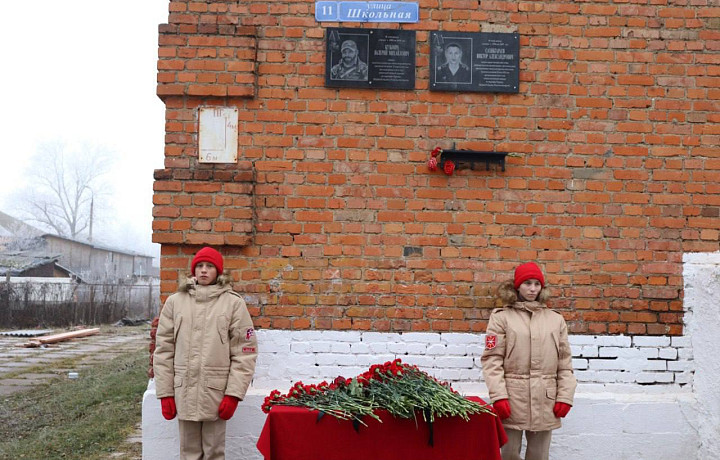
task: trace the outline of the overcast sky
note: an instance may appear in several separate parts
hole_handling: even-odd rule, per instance
[[[116,218],[106,242],[153,255],[159,254],[159,246],[151,244],[152,180],[153,169],[163,168],[164,106],[155,94],[158,24],[167,22],[168,0],[125,0],[121,2],[106,0],[35,0],[29,1],[3,2],[0,35],[3,50],[0,83],[3,90],[3,108],[0,113],[0,210],[9,210],[8,195],[23,184],[26,159],[34,153],[38,143],[58,139],[70,142],[86,141],[106,146],[117,154],[117,161],[110,178],[114,185]]]

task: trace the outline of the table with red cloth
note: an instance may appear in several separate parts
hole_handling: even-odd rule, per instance
[[[396,418],[384,410],[376,411],[383,423],[369,417],[363,419],[367,426],[360,425],[356,431],[352,421],[338,419],[326,414],[318,420],[318,411],[300,407],[276,405],[270,411],[257,444],[259,450],[266,460],[422,460],[501,460],[500,448],[508,439],[498,418],[493,415],[484,413],[471,415],[469,422],[459,417],[437,417],[432,424],[432,446],[429,442],[431,433],[429,424],[418,414],[417,420]],[[475,401],[484,403],[481,399],[470,397]]]

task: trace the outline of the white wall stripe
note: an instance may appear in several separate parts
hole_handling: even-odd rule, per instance
[[[369,365],[399,358],[409,364],[414,364],[437,378],[466,386],[482,382],[480,359],[484,348],[485,334],[437,333],[387,333],[365,332],[258,330],[260,352],[253,386],[258,389],[285,389],[299,379],[307,383],[317,383],[323,380],[330,380],[338,376],[352,377],[366,370]],[[575,372],[580,383],[634,383],[644,385],[674,385],[680,387],[691,385],[694,368],[689,341],[676,340],[672,337],[586,336],[570,336]]]

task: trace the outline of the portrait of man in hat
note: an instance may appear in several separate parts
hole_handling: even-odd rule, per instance
[[[360,59],[358,46],[354,40],[346,40],[342,42],[340,49],[341,56],[340,60],[337,64],[333,65],[330,71],[330,78],[336,80],[354,80],[367,81],[368,77],[368,65]]]

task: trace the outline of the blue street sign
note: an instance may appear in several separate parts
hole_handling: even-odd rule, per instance
[[[419,19],[419,8],[417,2],[386,1],[316,1],[315,17],[318,22],[328,21],[337,22],[381,22],[404,23],[417,23]]]

